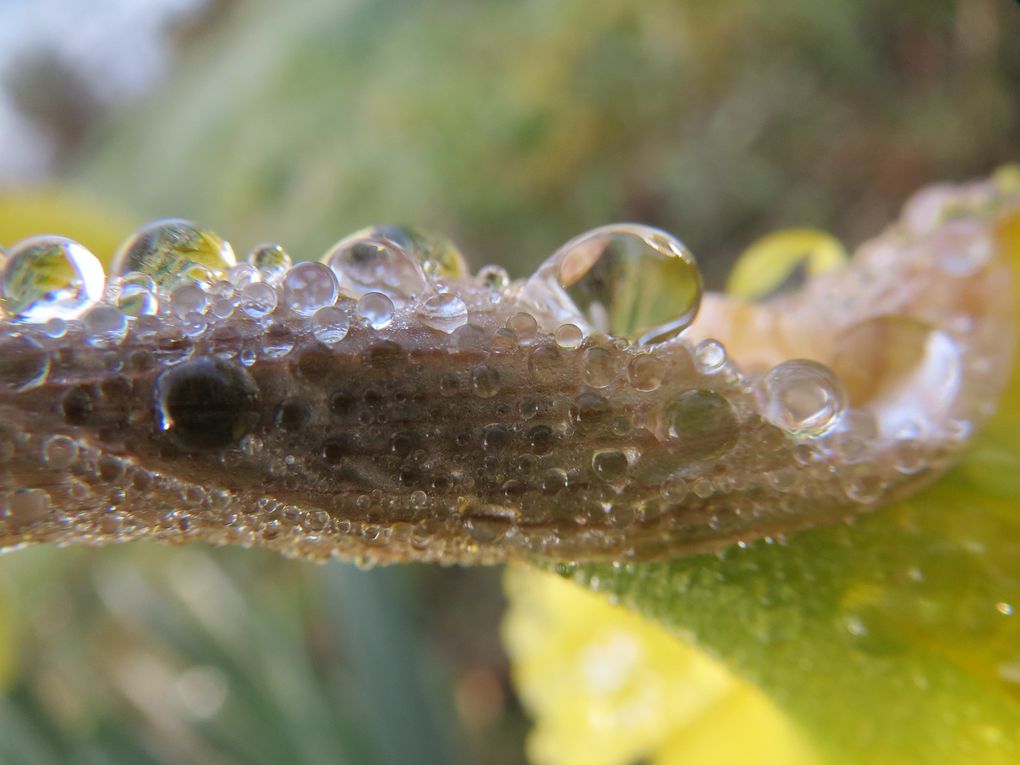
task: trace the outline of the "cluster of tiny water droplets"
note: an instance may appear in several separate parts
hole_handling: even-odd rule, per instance
[[[492,560],[512,554],[561,558],[646,558],[755,536],[755,528],[805,525],[811,517],[843,514],[847,505],[875,506],[895,485],[942,466],[967,437],[972,416],[958,404],[965,381],[978,372],[960,351],[965,322],[950,331],[929,318],[864,315],[837,334],[827,363],[798,358],[764,369],[742,369],[718,340],[687,341],[702,296],[695,260],[678,240],[656,229],[630,224],[599,228],[566,243],[529,279],[516,283],[497,265],[470,274],[458,249],[445,238],[399,225],[367,228],[341,240],[319,260],[294,263],[280,245],[260,244],[239,264],[228,242],[191,222],[170,219],[142,228],[119,249],[108,280],[96,259],[77,243],[48,236],[14,246],[4,264],[2,299],[9,320],[0,341],[0,397],[30,394],[49,382],[59,392],[55,416],[63,432],[17,434],[0,429],[0,459],[40,477],[38,485],[15,486],[1,496],[0,537],[39,528],[56,538],[130,538],[154,527],[158,536],[269,544],[303,555]],[[939,266],[950,278],[971,279],[987,263],[979,247]],[[934,226],[923,241],[947,242],[945,227]],[[909,249],[892,234],[892,249]],[[157,454],[161,469],[146,466]]]

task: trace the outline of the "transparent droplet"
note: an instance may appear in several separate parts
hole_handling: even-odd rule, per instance
[[[544,345],[534,349],[529,356],[528,364],[532,379],[539,384],[552,385],[564,376],[567,372],[564,368],[561,352],[556,346]]]
[[[635,389],[646,392],[654,391],[660,387],[664,379],[666,372],[665,365],[661,359],[651,353],[642,353],[633,358],[628,367],[628,378],[631,384]]]
[[[561,348],[570,349],[575,349],[580,345],[584,337],[581,328],[574,324],[568,323],[558,327],[554,336],[557,343]]]
[[[42,449],[43,462],[51,469],[63,471],[70,467],[78,455],[78,447],[76,442],[69,437],[62,435],[56,435],[46,439]]]
[[[321,263],[309,262],[301,262],[292,267],[283,278],[283,298],[286,306],[299,315],[310,316],[321,308],[335,303],[339,294],[339,286],[337,278],[331,269]]]
[[[392,321],[394,313],[394,304],[387,295],[377,292],[369,292],[362,296],[357,305],[359,315],[366,320],[373,329],[380,330],[388,326]]]
[[[228,269],[227,276],[227,282],[236,290],[240,290],[249,285],[262,280],[262,276],[258,270],[249,263],[240,263]]]
[[[13,391],[20,391],[34,388],[45,382],[50,370],[50,355],[34,340],[27,337],[13,336],[0,337],[0,387]]]
[[[102,266],[96,257],[83,246],[69,239],[53,236],[40,236],[23,241],[11,249],[5,262],[0,280],[0,295],[5,310],[17,318],[32,322],[42,323],[53,317],[69,319],[79,316],[85,309],[101,300],[105,284],[105,275]]]
[[[270,243],[258,244],[247,256],[247,263],[256,269],[265,281],[274,282],[282,278],[292,266],[292,259],[285,249],[280,244]]]
[[[585,381],[590,385],[597,388],[606,387],[615,379],[618,369],[616,356],[607,348],[596,346],[585,350],[583,356]]]
[[[169,219],[154,222],[136,232],[123,243],[113,259],[112,274],[123,275],[133,272],[140,272],[152,278],[158,287],[168,290],[184,282],[208,282],[225,276],[227,271],[237,263],[231,245],[214,233],[187,220]]]
[[[170,305],[173,312],[178,318],[183,318],[192,313],[204,313],[208,300],[206,293],[198,284],[188,283],[179,286],[173,289],[170,299]]]
[[[666,432],[670,439],[676,441],[685,454],[693,458],[706,459],[729,450],[736,443],[739,433],[738,421],[732,406],[728,400],[714,390],[694,389],[683,393],[666,406],[664,413]]]
[[[65,336],[68,328],[67,323],[64,319],[57,317],[53,317],[46,322],[42,327],[46,336],[53,339],[58,339]]]
[[[15,525],[26,526],[45,520],[50,514],[52,508],[51,499],[48,493],[41,489],[17,489],[6,496],[3,509],[3,516],[10,519]]]
[[[532,314],[525,312],[518,312],[509,318],[506,325],[508,329],[513,331],[518,341],[523,344],[527,344],[534,340],[538,332],[538,323],[536,319]]]
[[[95,347],[106,348],[117,347],[125,338],[128,331],[128,318],[114,306],[103,304],[93,307],[86,312],[82,318],[82,330],[84,339],[86,343]]]
[[[116,304],[117,308],[126,315],[131,316],[155,315],[158,311],[159,303],[156,295],[157,289],[154,281],[148,275],[137,273],[132,273],[124,276],[120,281]]]
[[[362,295],[368,292],[378,292],[404,299],[423,293],[428,288],[429,283],[421,264],[398,244],[386,238],[361,237],[355,235],[342,240],[333,247],[322,260],[337,274],[346,289],[356,295]]]
[[[579,317],[596,330],[643,344],[659,343],[674,337],[692,323],[700,304],[702,288],[700,272],[693,257],[680,241],[666,232],[639,224],[614,224],[589,231],[568,242],[543,264],[526,284],[526,294],[540,309],[551,311],[556,318],[563,321]]]
[[[468,275],[468,270],[463,256],[455,244],[447,238],[437,233],[405,225],[384,225],[366,228],[356,232],[346,239],[377,239],[388,240],[408,254],[433,281],[461,280]]]
[[[627,455],[623,451],[615,449],[605,449],[594,452],[592,459],[592,466],[595,473],[600,479],[612,483],[618,482],[625,478],[630,465]]]
[[[832,370],[823,364],[803,359],[793,359],[781,363],[769,371],[762,380],[761,387],[763,398],[763,416],[776,426],[790,433],[800,436],[816,436],[830,431],[846,408],[846,396],[840,381]]]
[[[462,298],[450,293],[440,293],[425,300],[420,309],[421,320],[423,324],[437,330],[450,334],[467,323],[468,316],[467,307]]]
[[[945,426],[953,419],[954,407],[961,390],[962,376],[960,349],[949,335],[920,320],[904,316],[887,315],[863,321],[847,329],[836,338],[831,366],[845,388],[850,406],[868,411],[874,418],[880,434],[887,438],[898,438],[906,429],[921,427],[924,431],[919,435],[926,436],[930,430]]]
[[[270,314],[276,309],[278,300],[276,288],[264,282],[255,282],[248,285],[241,290],[239,305],[242,311],[252,318],[260,319]]]
[[[704,374],[713,374],[720,371],[725,367],[727,360],[727,354],[725,348],[719,341],[712,339],[705,339],[698,343],[694,350],[694,359],[698,370]]]
[[[349,329],[349,320],[346,312],[335,306],[325,306],[315,313],[312,319],[312,332],[314,337],[323,344],[332,346],[340,342],[347,336]]]
[[[480,269],[477,275],[478,280],[485,288],[495,292],[501,292],[506,289],[510,281],[509,276],[506,270],[500,266],[494,265],[489,265]]]
[[[472,387],[477,396],[484,398],[490,398],[496,394],[499,390],[500,384],[500,376],[498,371],[486,365],[480,365],[472,370]]]

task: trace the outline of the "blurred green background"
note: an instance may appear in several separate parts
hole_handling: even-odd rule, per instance
[[[853,245],[881,228],[911,191],[933,181],[981,175],[1017,156],[1020,133],[1020,8],[1010,0],[728,0],[481,1],[307,0],[303,3],[164,1],[0,0],[0,193],[18,214],[0,215],[0,245],[7,245],[40,220],[71,220],[85,204],[93,219],[109,210],[105,233],[169,215],[196,218],[226,236],[240,252],[263,240],[281,241],[296,257],[314,258],[347,232],[372,223],[409,222],[444,231],[458,241],[475,267],[495,260],[520,277],[575,233],[614,220],[638,220],[679,234],[699,257],[710,285],[718,286],[732,257],[761,234],[791,225],[825,228]],[[497,632],[503,602],[498,571],[408,567],[364,572],[340,563],[317,566],[254,551],[133,546],[116,549],[27,550],[0,557],[0,763],[522,763],[528,724],[515,699]]]

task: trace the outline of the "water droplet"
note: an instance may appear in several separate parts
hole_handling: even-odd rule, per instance
[[[554,336],[557,343],[560,347],[567,349],[576,349],[581,343],[584,337],[582,329],[575,324],[569,323],[558,327]]]
[[[483,432],[482,446],[487,451],[502,451],[510,444],[510,431],[505,427],[501,425],[489,425]]]
[[[247,263],[255,268],[266,282],[275,282],[282,278],[292,266],[292,259],[285,249],[280,244],[270,243],[263,243],[252,249],[247,258]]]
[[[270,314],[276,309],[278,301],[277,290],[265,282],[254,282],[242,288],[240,295],[239,306],[242,311],[251,318],[260,319]]]
[[[46,439],[42,448],[43,460],[47,467],[54,470],[63,471],[70,467],[78,455],[78,447],[76,442],[68,436],[56,435]]]
[[[105,282],[103,267],[95,256],[81,245],[69,239],[53,236],[41,236],[26,240],[14,246],[9,253],[0,276],[0,296],[5,310],[23,320],[41,323],[53,317],[73,319],[102,298]]]
[[[21,391],[36,387],[45,381],[50,369],[50,356],[37,342],[27,337],[7,336],[0,338],[0,387],[13,391]]]
[[[593,387],[599,388],[609,386],[616,377],[618,369],[616,356],[609,349],[596,346],[585,350],[583,356],[585,381]]]
[[[381,239],[394,244],[412,258],[433,281],[457,280],[465,278],[469,273],[463,255],[452,241],[437,233],[405,225],[383,225],[363,229],[354,233],[346,239]]]
[[[704,374],[713,374],[719,372],[725,367],[727,360],[727,354],[725,348],[719,341],[712,339],[705,339],[698,343],[694,352],[694,359],[698,370]]]
[[[960,350],[950,336],[912,317],[888,315],[866,320],[851,327],[836,338],[831,366],[845,388],[849,404],[855,408],[862,408],[874,416],[880,434],[887,438],[897,438],[907,427],[920,426],[925,429],[948,426],[961,386],[961,367]]]
[[[338,344],[346,337],[349,331],[349,320],[346,312],[335,306],[327,306],[317,310],[312,319],[312,334],[319,342],[330,346]]]
[[[595,473],[600,479],[612,483],[618,482],[625,477],[630,464],[627,456],[623,451],[615,449],[605,449],[594,452],[592,459],[592,467]]]
[[[995,608],[998,613],[1005,616],[1009,616],[1013,615],[1014,611],[1012,604],[1005,602],[1000,601],[995,604]]]
[[[248,263],[240,263],[230,268],[227,273],[227,282],[236,290],[240,290],[251,284],[263,279],[258,269]]]
[[[428,288],[428,281],[421,264],[399,245],[388,239],[353,235],[341,240],[321,259],[336,273],[347,289],[359,296],[367,292],[381,292],[392,297],[408,298],[422,293]]]
[[[534,381],[540,384],[549,385],[556,383],[565,372],[561,354],[557,346],[543,345],[534,349],[529,356],[528,362],[529,370]]]
[[[691,490],[694,495],[701,499],[708,499],[715,492],[715,487],[711,479],[704,477],[699,477],[692,482]]]
[[[541,455],[549,453],[552,449],[555,439],[555,433],[549,426],[543,425],[537,425],[528,430],[528,442],[532,451],[536,454]]]
[[[115,347],[125,340],[128,330],[128,318],[116,308],[110,305],[102,304],[93,307],[86,312],[82,319],[82,331],[86,343],[95,347],[106,348]]]
[[[773,424],[794,435],[812,437],[828,432],[836,423],[846,407],[846,397],[839,380],[830,368],[813,361],[800,359],[793,359],[779,364],[767,373],[760,384],[764,399],[763,416]]]
[[[51,339],[58,339],[65,336],[68,328],[65,320],[58,317],[53,317],[46,322],[42,327],[44,334]]]
[[[505,290],[509,284],[510,280],[507,272],[504,268],[494,265],[488,265],[479,270],[477,277],[482,286],[489,290],[496,292],[501,292]]]
[[[538,322],[532,314],[524,312],[519,312],[510,317],[507,321],[506,327],[513,331],[518,342],[526,344],[534,340],[538,332]]]
[[[541,309],[551,310],[560,321],[580,317],[593,329],[643,344],[659,343],[674,337],[693,321],[701,301],[701,277],[694,258],[679,240],[660,230],[636,224],[616,224],[592,230],[568,242],[543,264],[527,283],[526,292]]]
[[[472,386],[475,393],[482,398],[490,398],[496,394],[499,390],[500,378],[498,371],[486,365],[480,365],[472,370]]]
[[[380,330],[388,326],[392,321],[394,314],[394,305],[388,296],[379,292],[369,292],[362,296],[357,305],[359,315],[366,320],[373,329]]]
[[[736,442],[738,435],[738,423],[732,406],[726,398],[711,390],[695,389],[683,393],[666,407],[664,413],[666,432],[671,439],[678,441],[685,454],[695,459],[706,459],[729,450]]]
[[[46,519],[51,512],[51,500],[49,495],[46,491],[39,489],[18,489],[7,494],[3,509],[3,516],[20,526],[27,526],[37,523]]]
[[[454,294],[446,293],[440,293],[425,300],[420,309],[421,320],[423,324],[437,330],[450,334],[467,323],[468,314],[466,305],[463,300]]]
[[[339,294],[339,286],[337,278],[333,271],[321,263],[309,262],[301,262],[289,269],[283,279],[283,298],[286,306],[299,315],[310,316],[321,308],[335,303]]]
[[[205,310],[208,300],[206,293],[198,284],[188,283],[175,287],[171,293],[170,302],[171,309],[176,316],[182,319],[192,313],[202,314]]]
[[[645,392],[657,390],[661,385],[664,379],[666,371],[664,362],[652,353],[642,353],[633,358],[628,367],[628,378],[631,384],[635,389]]]
[[[155,315],[159,307],[156,285],[152,278],[144,274],[133,273],[126,275],[120,279],[116,305],[119,310],[126,315],[135,317]]]
[[[186,220],[171,219],[154,222],[137,231],[120,247],[113,260],[112,273],[120,275],[136,272],[149,275],[160,288],[169,289],[186,282],[209,282],[209,276],[222,278],[230,267],[236,265],[236,258],[230,245],[216,234]]]

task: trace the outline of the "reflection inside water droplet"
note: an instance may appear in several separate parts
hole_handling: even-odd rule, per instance
[[[525,287],[527,296],[541,308],[553,311],[556,318],[562,321],[581,319],[593,329],[643,344],[661,343],[680,333],[693,321],[700,304],[702,287],[700,273],[693,257],[679,240],[664,231],[636,224],[616,224],[592,230],[568,242],[541,266]]]
[[[161,288],[169,289],[186,282],[204,282],[223,277],[229,268],[237,264],[231,245],[214,233],[187,220],[169,219],[154,222],[137,231],[121,245],[113,260],[111,272],[119,276],[137,272],[147,275]]]
[[[0,277],[0,296],[5,310],[23,320],[42,323],[52,318],[73,319],[101,299],[105,284],[105,276],[102,265],[94,255],[81,245],[69,239],[55,236],[41,236],[23,241],[10,250]]]

